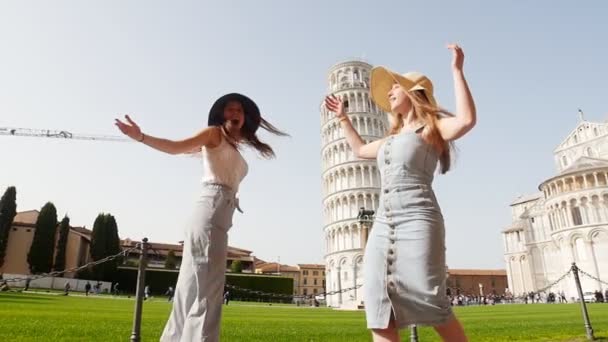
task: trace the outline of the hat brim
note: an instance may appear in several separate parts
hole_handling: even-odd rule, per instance
[[[245,124],[247,125],[255,132],[259,126],[261,121],[261,114],[259,108],[255,102],[245,95],[237,93],[231,93],[223,96],[216,100],[209,111],[208,126],[216,126],[221,125],[225,122],[224,115],[224,108],[229,102],[234,101],[242,103],[245,119]]]
[[[372,99],[376,104],[379,107],[384,111],[388,113],[392,112],[388,96],[389,91],[390,91],[395,83],[400,84],[406,91],[419,90],[423,90],[431,105],[436,106],[436,101],[432,93],[431,93],[425,88],[417,84],[411,80],[403,76],[384,67],[381,66],[375,67],[371,70],[370,91]]]

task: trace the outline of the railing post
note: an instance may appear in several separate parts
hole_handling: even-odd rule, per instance
[[[578,268],[573,261],[571,268],[574,278],[578,293],[582,311],[587,338],[589,340],[594,340],[593,329],[590,322],[583,293],[578,271]]]
[[[411,325],[410,328],[410,341],[413,342],[418,342],[417,326],[415,325]]]
[[[145,272],[147,264],[147,260],[148,238],[142,239],[140,250],[141,252],[139,260],[137,281],[135,310],[134,314],[132,334],[130,340],[132,342],[139,342],[141,339],[140,330],[141,332],[141,325],[142,313],[143,299],[145,283]]]

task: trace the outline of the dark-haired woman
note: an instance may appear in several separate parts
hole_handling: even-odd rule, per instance
[[[176,287],[173,308],[160,341],[204,341],[211,342],[219,340],[220,325],[227,253],[227,233],[231,226],[234,211],[238,206],[236,195],[240,183],[247,174],[248,167],[238,148],[243,145],[248,145],[256,150],[265,158],[274,158],[274,151],[270,146],[260,141],[256,134],[259,127],[277,135],[286,136],[262,117],[260,111],[253,100],[241,94],[233,93],[222,96],[211,107],[207,127],[192,137],[177,141],[158,138],[143,133],[139,127],[129,116],[125,116],[126,123],[116,119],[116,124],[123,133],[133,139],[160,151],[172,154],[188,153],[200,149],[204,164],[204,171],[202,191],[194,212],[192,223],[186,232],[184,243],[182,261]]]

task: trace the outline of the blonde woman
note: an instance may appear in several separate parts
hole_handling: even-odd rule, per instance
[[[416,71],[401,75],[382,67],[372,69],[370,87],[372,98],[378,107],[389,114],[390,130],[386,138],[366,144],[353,127],[339,98],[332,96],[326,98],[326,107],[334,113],[355,156],[365,159],[377,159],[381,180],[381,192],[380,203],[364,254],[364,297],[367,325],[372,331],[374,341],[400,341],[399,330],[409,325],[432,325],[444,341],[467,341],[466,336],[460,323],[452,312],[446,292],[446,271],[444,219],[432,187],[435,170],[445,174],[451,167],[451,143],[471,130],[476,122],[475,105],[463,73],[464,54],[458,45],[448,45],[453,54],[452,69],[456,98],[456,113],[453,115],[439,108],[434,97],[432,81]]]

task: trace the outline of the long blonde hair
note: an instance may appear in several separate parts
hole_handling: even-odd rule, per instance
[[[424,128],[422,132],[421,137],[424,141],[435,149],[439,156],[440,167],[439,170],[442,175],[449,171],[452,163],[452,153],[454,149],[453,143],[445,140],[441,135],[437,126],[437,122],[441,116],[453,116],[453,114],[445,110],[431,104],[423,90],[415,90],[409,92],[405,91],[411,102],[411,109],[409,115],[413,115],[413,120],[424,123]],[[397,118],[393,122],[389,130],[389,135],[398,134],[404,126],[402,114],[396,114]]]

